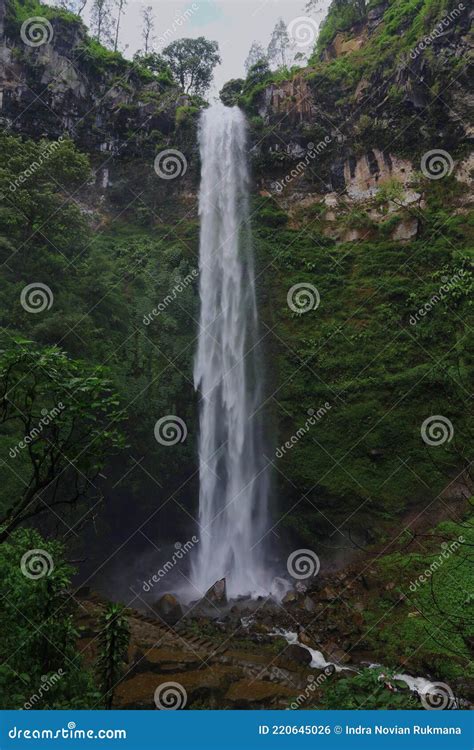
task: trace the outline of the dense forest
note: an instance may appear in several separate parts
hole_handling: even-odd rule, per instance
[[[0,0],[1,66],[0,165],[0,435],[1,703],[3,708],[157,708],[156,691],[171,681],[183,686],[187,707],[418,708],[421,698],[399,675],[421,676],[443,685],[450,699],[465,708],[474,700],[472,549],[474,538],[470,466],[472,375],[472,126],[469,118],[472,11],[456,0],[333,0],[306,57],[295,54],[285,24],[277,22],[267,51],[256,43],[250,51],[244,77],[226,82],[219,95],[225,106],[239,106],[247,118],[251,174],[250,209],[264,374],[263,418],[267,428],[265,453],[271,468],[271,523],[274,570],[284,569],[291,550],[316,550],[320,573],[278,601],[232,603],[212,588],[190,613],[179,595],[176,570],[158,587],[146,583],[177,552],[185,575],[197,531],[199,402],[193,379],[199,312],[199,120],[212,99],[212,75],[221,53],[212,38],[178,39],[158,47],[152,40],[159,31],[147,7],[143,12],[143,47],[132,57],[120,51],[121,2],[114,17],[96,0],[88,30],[79,3],[43,4],[30,0]],[[158,423],[172,415],[179,435],[160,439]],[[310,664],[308,648],[323,653],[325,665]],[[294,12],[312,20],[316,1]]]

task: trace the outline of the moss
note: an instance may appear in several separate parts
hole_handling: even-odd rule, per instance
[[[200,112],[200,108],[195,106],[181,106],[176,109],[175,121],[177,127],[181,126],[182,127],[193,123]]]

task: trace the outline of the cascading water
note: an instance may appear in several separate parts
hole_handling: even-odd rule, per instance
[[[199,454],[200,488],[199,511],[200,541],[192,572],[192,583],[202,593],[218,579],[226,577],[228,595],[268,593],[271,586],[270,574],[266,572],[263,537],[268,528],[267,515],[269,488],[261,425],[262,377],[258,347],[258,325],[248,199],[247,133],[245,117],[237,107],[228,108],[218,104],[203,112],[200,127],[200,147],[202,166],[199,206],[201,222],[200,247],[200,320],[198,346],[194,370],[195,387],[201,392]]]

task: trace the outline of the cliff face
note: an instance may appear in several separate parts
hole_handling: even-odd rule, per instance
[[[355,198],[352,182],[358,173],[368,172],[369,188],[392,172],[392,165],[403,157],[410,159],[416,169],[424,151],[441,147],[461,163],[468,154],[473,132],[470,115],[474,101],[469,75],[473,44],[472,27],[474,11],[461,4],[449,3],[442,23],[434,16],[424,19],[424,27],[413,23],[412,12],[399,16],[397,28],[393,28],[394,8],[402,2],[386,2],[368,11],[366,18],[344,32],[338,32],[312,65],[289,80],[258,87],[247,98],[246,104],[254,119],[255,152],[261,166],[260,174],[264,185],[271,188],[271,182],[280,179],[309,151],[313,151],[307,166],[292,184],[292,189],[347,192],[349,198]],[[317,155],[311,145],[320,145]],[[403,177],[395,166],[395,177]]]
[[[7,4],[3,33],[0,38],[0,122],[8,132],[37,140],[42,137],[50,139],[71,138],[81,150],[89,154],[97,171],[95,177],[97,192],[103,196],[114,182],[124,186],[124,169],[129,160],[145,163],[140,180],[159,192],[165,186],[154,179],[154,157],[170,146],[183,152],[191,169],[186,179],[194,178],[195,133],[190,136],[189,127],[195,109],[190,98],[184,95],[166,75],[155,75],[141,65],[125,60],[120,54],[108,51],[89,37],[87,30],[78,18],[57,9],[45,7],[45,17],[36,31],[27,25],[22,32],[22,17],[14,7]],[[167,183],[167,193],[178,185]],[[181,113],[181,127],[176,126]],[[44,39],[45,43],[37,44],[37,39]]]

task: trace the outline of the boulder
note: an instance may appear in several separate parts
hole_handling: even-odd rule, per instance
[[[309,666],[312,660],[312,656],[308,649],[301,646],[297,644],[292,644],[287,647],[282,655],[283,659],[287,660],[292,661],[302,666]]]
[[[203,603],[206,602],[219,606],[225,605],[227,603],[226,588],[226,579],[222,578],[215,582],[208,590],[203,598]]]
[[[288,591],[285,595],[282,600],[282,604],[288,604],[296,602],[298,598],[298,595],[296,591]]]
[[[152,608],[159,618],[168,624],[173,625],[180,620],[183,615],[183,610],[177,598],[172,593],[166,593],[159,600],[152,605]]]
[[[310,598],[312,597],[306,596],[304,599],[303,603],[303,607],[306,611],[311,613],[312,612],[316,611],[317,606],[313,599]]]

